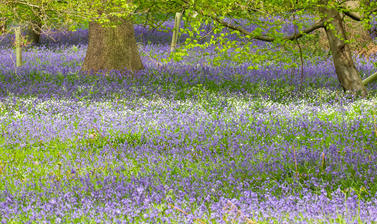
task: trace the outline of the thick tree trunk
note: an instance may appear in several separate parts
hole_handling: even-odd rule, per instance
[[[339,81],[342,86],[344,91],[349,91],[359,93],[363,96],[367,95],[367,91],[363,84],[360,76],[358,71],[355,66],[353,61],[351,52],[347,43],[346,42],[347,40],[343,24],[341,17],[339,13],[336,9],[332,8],[325,7],[321,7],[320,10],[327,17],[329,22],[329,26],[325,26],[325,29],[333,59],[336,72]]]
[[[133,24],[127,21],[122,21],[122,23],[114,28],[108,27],[103,27],[99,24],[94,22],[89,22],[89,41],[85,59],[81,70],[87,73],[97,72],[101,70],[105,71],[116,70],[126,71],[124,70],[133,71],[140,70],[144,68],[141,60],[139,54],[134,33],[134,29]]]

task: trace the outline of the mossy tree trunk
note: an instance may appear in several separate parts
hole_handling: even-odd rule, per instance
[[[124,71],[136,71],[144,68],[137,48],[133,25],[131,22],[124,20],[120,20],[121,23],[115,27],[105,27],[95,22],[89,22],[89,41],[87,50],[83,65],[81,70],[86,73],[91,73],[101,71],[119,70]]]

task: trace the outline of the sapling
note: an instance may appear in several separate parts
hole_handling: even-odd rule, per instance
[[[20,26],[17,26],[15,29],[15,40],[16,56],[16,67],[20,67],[22,64],[22,55],[21,38],[21,30]]]

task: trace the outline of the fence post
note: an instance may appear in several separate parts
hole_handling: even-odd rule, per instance
[[[16,56],[16,67],[20,67],[22,64],[22,49],[21,30],[20,26],[17,26],[15,29],[15,40]]]
[[[178,11],[175,16],[175,21],[173,31],[173,35],[171,45],[170,53],[171,53],[175,50],[177,43],[178,35],[180,26],[181,16],[182,18],[182,13],[178,13]]]

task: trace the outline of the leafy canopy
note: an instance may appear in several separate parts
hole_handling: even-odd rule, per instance
[[[91,21],[99,22],[105,26],[116,26],[117,18],[130,19],[137,23],[142,23],[154,27],[162,21],[170,19],[175,12],[184,12],[183,18],[185,26],[180,30],[189,36],[186,40],[184,45],[166,60],[179,60],[189,55],[191,49],[202,49],[215,48],[216,55],[211,63],[218,65],[229,59],[237,64],[252,60],[251,68],[256,68],[273,63],[279,63],[283,62],[294,67],[298,66],[294,59],[298,56],[297,46],[299,37],[309,41],[313,31],[326,25],[325,16],[319,13],[319,7],[334,7],[343,15],[363,22],[365,28],[370,28],[370,22],[377,8],[377,2],[366,0],[359,0],[360,6],[352,9],[346,5],[348,1],[326,0],[226,0],[219,1],[215,0],[2,0],[0,7],[1,17],[7,18],[8,22],[14,23],[33,24],[37,22],[44,24],[44,28],[56,29],[61,28],[75,30],[79,24]],[[265,48],[261,48],[256,44],[258,40],[266,43]],[[286,26],[287,22],[291,24],[290,28]],[[308,59],[314,55],[307,55]]]

